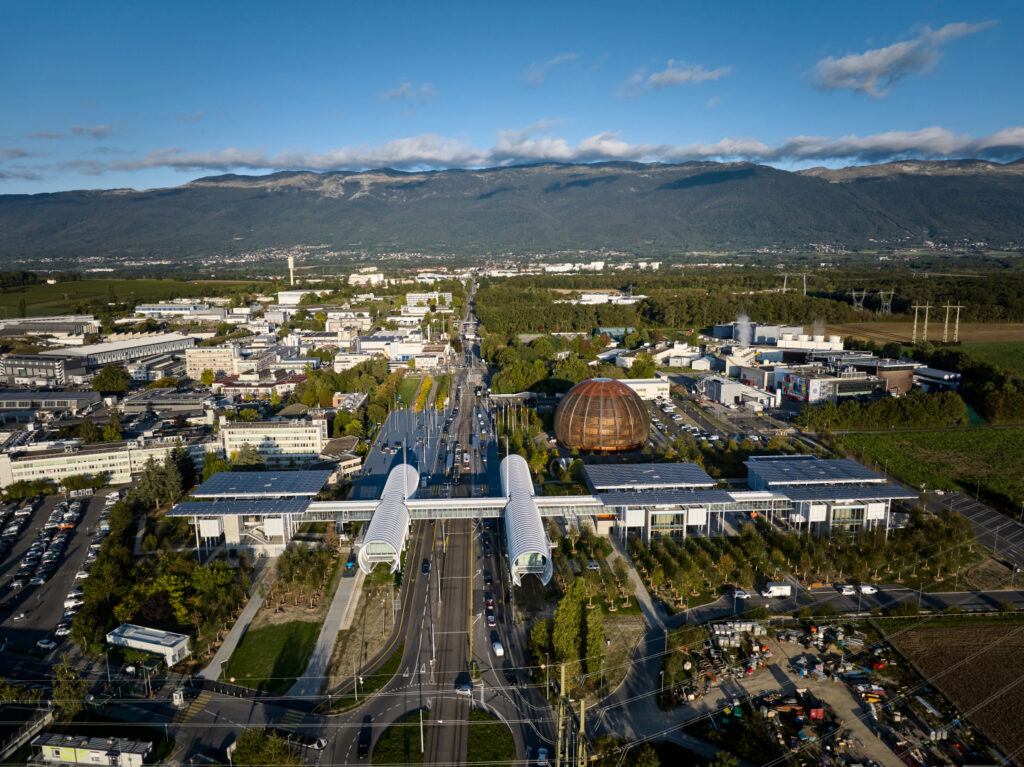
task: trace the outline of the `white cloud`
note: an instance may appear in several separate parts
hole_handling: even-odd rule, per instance
[[[941,47],[948,42],[976,33],[989,27],[998,22],[990,21],[976,24],[960,22],[948,24],[937,30],[927,27],[915,38],[888,46],[838,58],[828,57],[819,61],[814,67],[813,76],[816,83],[823,91],[849,89],[875,97],[885,96],[896,82],[912,73],[930,71],[943,56]]]
[[[533,63],[526,69],[526,76],[527,84],[531,87],[536,87],[541,85],[553,68],[574,61],[578,59],[578,55],[574,53],[560,53],[551,59],[546,61]]]
[[[539,122],[520,130],[499,131],[491,148],[479,149],[464,141],[432,134],[423,134],[376,145],[351,145],[323,152],[286,151],[272,154],[260,149],[229,148],[204,152],[189,152],[179,148],[158,149],[139,159],[118,161],[106,167],[115,170],[135,170],[162,166],[183,171],[210,171],[307,169],[316,171],[357,170],[386,167],[409,170],[436,168],[479,168],[543,162],[581,163],[613,160],[675,163],[699,160],[744,160],[756,162],[805,164],[830,161],[861,163],[909,159],[980,158],[998,160],[1016,159],[1024,155],[1024,126],[1013,126],[985,136],[958,135],[937,126],[914,131],[895,131],[864,136],[851,135],[839,137],[795,136],[773,146],[751,137],[724,138],[713,143],[673,144],[628,143],[615,132],[602,132],[573,143],[551,133],[557,122]]]
[[[717,81],[731,72],[731,65],[709,70],[700,65],[687,64],[670,59],[663,70],[647,74],[646,68],[636,69],[630,77],[620,85],[616,92],[616,96],[624,98],[636,97],[649,90],[660,90],[671,86],[691,84],[707,81]]]
[[[111,129],[111,125],[74,125],[69,128],[71,134],[77,136],[85,136],[98,139],[107,137]]]
[[[380,94],[379,99],[390,101],[406,101],[413,102],[420,105],[425,104],[437,97],[437,92],[430,83],[424,82],[417,86],[408,81],[405,81],[398,86],[384,93]]]

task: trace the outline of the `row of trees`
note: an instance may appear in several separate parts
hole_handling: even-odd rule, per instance
[[[120,413],[116,410],[111,410],[106,424],[101,430],[87,415],[79,424],[63,426],[56,432],[59,439],[79,439],[86,444],[121,441],[123,437],[123,426]]]
[[[569,584],[559,602],[554,614],[554,619],[540,618],[536,619],[530,631],[529,645],[535,666],[541,666],[552,659],[567,666],[568,673],[573,677],[585,674],[590,677],[595,688],[599,686],[605,663],[605,631],[602,611],[597,608],[588,610],[586,589],[582,580],[576,580]]]
[[[281,600],[292,597],[296,605],[302,600],[313,600],[316,593],[323,588],[329,576],[334,555],[331,548],[310,548],[301,543],[293,548],[286,550],[277,559],[277,581],[271,588],[272,593],[281,588]]]
[[[848,400],[838,405],[832,402],[817,405],[807,404],[797,416],[796,424],[815,431],[963,426],[969,424],[969,415],[966,404],[958,394],[952,391],[929,393],[915,389],[905,396],[897,398],[887,397],[865,402],[854,400]]]

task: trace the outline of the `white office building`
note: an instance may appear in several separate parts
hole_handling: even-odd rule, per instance
[[[304,465],[318,460],[328,440],[328,429],[326,420],[308,420],[232,422],[222,418],[220,432],[224,453],[229,458],[247,445],[254,445],[270,466]]]

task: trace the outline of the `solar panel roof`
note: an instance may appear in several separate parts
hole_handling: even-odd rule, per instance
[[[724,504],[747,500],[765,500],[764,494],[748,494],[726,490],[677,490],[638,492],[617,492],[603,493],[597,496],[605,506],[655,506],[709,504]],[[745,498],[746,494],[754,497]]]
[[[918,497],[916,492],[894,485],[845,485],[841,486],[815,486],[789,487],[782,489],[778,492],[793,501],[809,501],[818,500],[831,501],[854,500],[864,501],[894,499],[912,499]]]
[[[585,471],[590,482],[597,491],[618,489],[641,488],[690,488],[699,486],[714,487],[715,482],[699,465],[692,463],[636,463],[632,464],[598,464],[585,466]]]
[[[190,494],[197,498],[268,498],[286,496],[303,496],[310,497],[318,493],[329,479],[331,472],[326,470],[319,470],[284,471],[218,472]]]
[[[301,514],[309,507],[309,501],[304,498],[290,498],[288,499],[260,500],[233,500],[186,502],[175,505],[166,515],[174,517],[206,517],[239,515],[252,516],[277,516],[285,514]]]
[[[764,485],[781,485],[845,483],[885,482],[884,478],[861,464],[851,459],[799,460],[763,460],[745,461],[750,476],[759,478]]]

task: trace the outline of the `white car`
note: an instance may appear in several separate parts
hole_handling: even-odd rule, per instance
[[[872,585],[861,584],[859,588],[862,595],[872,595],[878,593],[878,588]]]
[[[848,584],[844,584],[837,587],[838,591],[844,596],[851,596],[856,595],[856,588],[852,585]]]
[[[734,589],[733,595],[735,599],[746,600],[751,598],[751,595],[743,589]]]
[[[500,641],[495,641],[492,645],[492,649],[496,657],[504,657],[504,650],[502,645]]]
[[[44,639],[37,642],[37,647],[43,650],[48,651],[52,650],[57,647],[57,643],[53,640],[49,639]]]
[[[76,572],[74,577],[74,581],[79,581],[84,580],[88,578],[88,572],[84,570]]]

